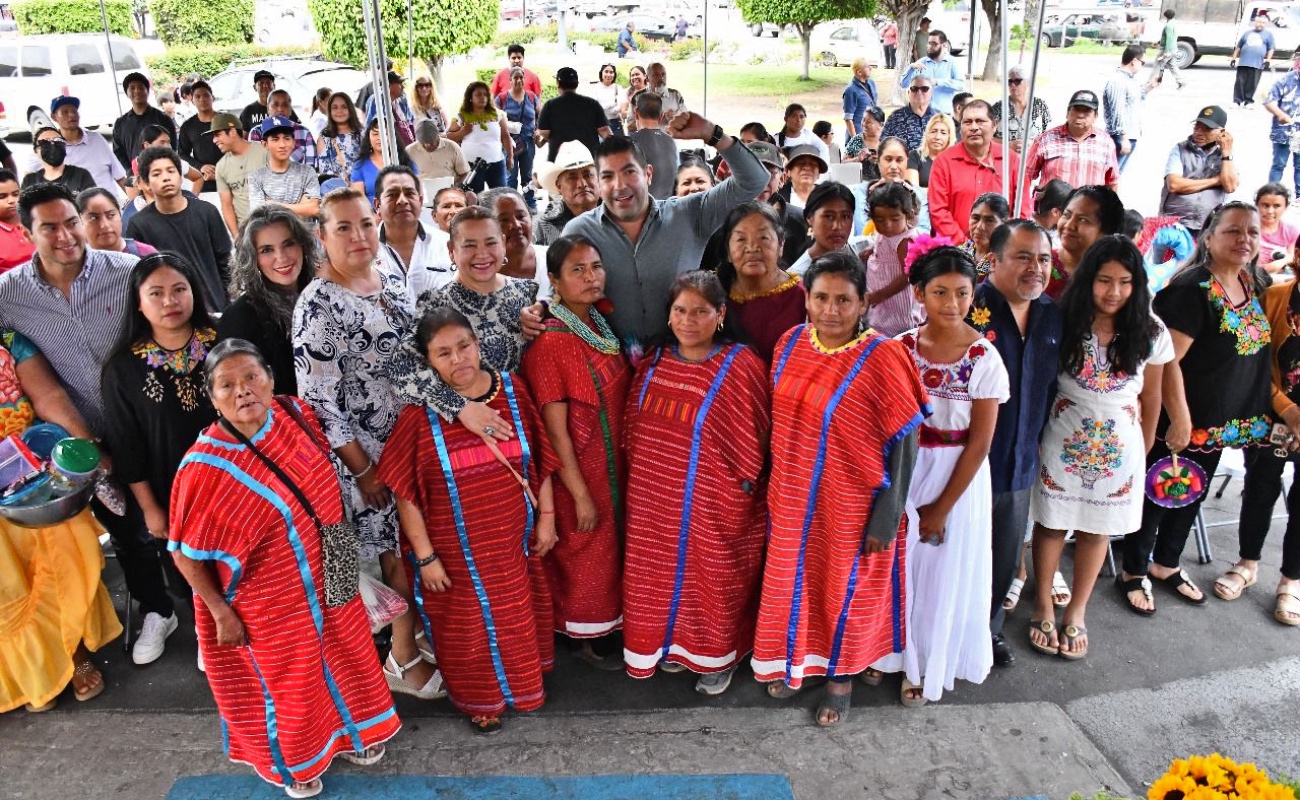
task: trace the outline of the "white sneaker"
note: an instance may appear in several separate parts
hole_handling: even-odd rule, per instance
[[[132,661],[138,665],[146,665],[158,659],[164,652],[166,639],[178,629],[178,620],[175,612],[169,617],[165,618],[154,612],[149,612],[144,619],[141,631],[132,649]]]

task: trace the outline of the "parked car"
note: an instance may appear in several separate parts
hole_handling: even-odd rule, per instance
[[[1067,47],[1082,39],[1089,39],[1103,43],[1124,42],[1130,40],[1130,30],[1122,12],[1084,13],[1067,14],[1053,23],[1045,23],[1039,35],[1043,47]]]
[[[870,19],[859,19],[824,23],[814,27],[810,41],[812,55],[824,66],[849,65],[860,56],[865,56],[879,64],[883,63],[882,56],[883,52],[877,32]]]
[[[369,74],[344,64],[325,61],[312,57],[299,57],[265,60],[240,60],[233,62],[231,66],[208,81],[213,91],[215,111],[238,115],[244,107],[258,99],[252,78],[257,71],[265,69],[276,75],[276,88],[288,91],[294,108],[299,112],[309,105],[316,91],[323,86],[355,97],[359,89],[369,81]]]
[[[633,13],[594,19],[592,29],[597,32],[616,33],[624,29],[629,21],[634,24],[636,33],[650,40],[666,41],[671,42],[675,35],[675,19],[643,13]],[[696,30],[689,29],[687,35],[691,38],[698,38],[699,34]]]
[[[1180,69],[1188,68],[1206,55],[1231,55],[1242,33],[1252,28],[1255,17],[1262,16],[1267,20],[1267,30],[1272,31],[1276,46],[1274,51],[1275,59],[1286,60],[1300,47],[1300,5],[1280,0],[1254,0],[1250,2],[1218,2],[1195,4],[1185,0],[1167,0],[1167,6],[1176,10],[1178,40],[1173,63]],[[1141,39],[1143,44],[1156,44],[1164,25],[1148,23]]]
[[[48,114],[50,102],[57,95],[71,95],[80,98],[81,125],[90,128],[110,126],[130,105],[121,88],[121,80],[128,72],[137,71],[149,76],[149,71],[130,40],[120,36],[105,37],[101,34],[50,34],[27,36],[0,41],[0,98],[4,111],[0,113],[0,136],[7,135],[11,127],[31,130],[51,124]]]

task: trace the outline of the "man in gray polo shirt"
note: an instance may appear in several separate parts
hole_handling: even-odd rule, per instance
[[[736,205],[755,198],[768,182],[768,169],[736,139],[724,134],[721,127],[692,112],[679,113],[665,129],[675,139],[702,139],[718,150],[733,175],[705,192],[681,198],[653,199],[648,192],[647,159],[634,142],[618,134],[603,140],[596,152],[601,205],[567,223],[565,235],[580,234],[592,239],[600,251],[607,275],[606,294],[615,306],[609,322],[621,339],[645,342],[667,332],[667,309],[671,285],[678,275],[697,269],[709,238]]]
[[[71,192],[59,184],[42,183],[21,192],[20,209],[25,227],[30,231],[37,250],[31,261],[0,275],[0,327],[13,329],[33,342],[53,367],[73,404],[97,438],[104,434],[104,410],[100,380],[103,364],[110,357],[132,303],[128,301],[130,272],[139,259],[128,254],[90,250]],[[132,652],[136,664],[150,663],[162,655],[166,637],[176,630],[178,624],[171,599],[164,585],[158,541],[148,534],[140,507],[128,491],[126,515],[116,516],[95,500],[91,505],[98,520],[109,530],[131,598],[138,601],[145,622]]]

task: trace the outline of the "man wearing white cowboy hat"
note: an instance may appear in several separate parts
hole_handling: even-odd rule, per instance
[[[547,192],[551,200],[545,212],[536,220],[534,240],[536,244],[548,245],[561,236],[565,225],[577,216],[598,206],[601,202],[598,193],[597,175],[593,156],[588,148],[579,141],[573,140],[560,145],[554,162],[544,162],[538,174],[538,182]]]

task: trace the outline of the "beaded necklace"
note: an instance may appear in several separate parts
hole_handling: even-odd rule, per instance
[[[620,343],[604,318],[597,310],[591,308],[590,315],[598,331],[594,331],[571,311],[558,302],[550,306],[551,314],[566,325],[569,330],[600,353],[611,355],[620,353]]]

